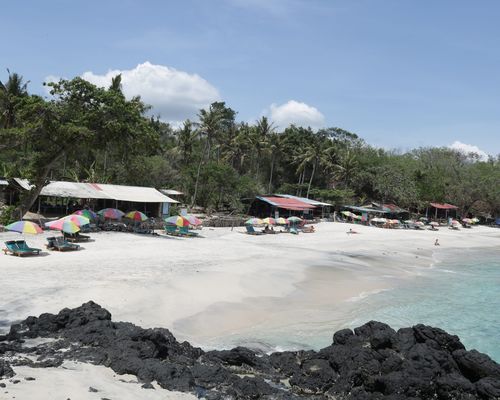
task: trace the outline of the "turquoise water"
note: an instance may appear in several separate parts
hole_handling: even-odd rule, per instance
[[[500,363],[500,252],[484,251],[455,252],[436,264],[434,268],[420,276],[394,289],[370,296],[357,302],[354,307],[357,311],[350,313],[357,316],[349,323],[353,328],[371,319],[382,321],[396,328],[413,325],[419,323],[440,327],[450,333],[458,335],[467,349],[476,349],[487,354]]]
[[[388,324],[395,329],[411,326],[421,323],[441,328],[452,334],[458,335],[467,349],[475,349],[486,354],[500,363],[500,252],[483,251],[440,253],[440,260],[431,268],[418,268],[419,276],[399,282],[395,288],[330,307],[313,309],[307,317],[301,312],[296,320],[291,319],[286,325],[267,326],[259,324],[252,329],[222,338],[210,344],[217,348],[228,348],[240,345],[258,348],[267,352],[279,350],[318,349],[330,345],[334,331],[347,327],[357,327],[371,320],[377,320]]]

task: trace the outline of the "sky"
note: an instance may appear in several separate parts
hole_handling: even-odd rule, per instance
[[[500,152],[500,2],[493,0],[474,2],[458,0],[186,0],[180,1],[84,0],[7,1],[2,6],[2,20],[0,24],[0,81],[7,78],[7,68],[24,76],[32,92],[47,95],[41,82],[81,76],[98,85],[108,85],[112,76],[122,72],[123,89],[127,96],[140,95],[163,120],[178,124],[186,118],[196,118],[197,111],[214,101],[222,101],[238,112],[238,120],[251,122],[266,115],[281,129],[291,123],[315,128],[336,126],[356,133],[372,145],[402,151],[421,146],[448,146],[495,155]]]

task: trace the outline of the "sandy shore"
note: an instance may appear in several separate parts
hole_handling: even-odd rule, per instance
[[[316,233],[295,235],[286,234],[253,236],[243,234],[243,229],[203,229],[201,238],[156,237],[110,232],[93,233],[94,241],[83,244],[84,249],[77,252],[60,253],[44,251],[43,256],[22,258],[0,255],[2,286],[0,293],[0,331],[5,330],[12,322],[45,312],[56,312],[65,307],[75,307],[91,299],[110,310],[114,320],[129,321],[145,327],[167,327],[179,338],[205,348],[228,347],[241,344],[265,349],[310,347],[320,331],[327,345],[332,331],[345,327],[356,317],[348,314],[345,305],[371,293],[390,288],[427,270],[437,258],[446,256],[450,250],[499,246],[500,230],[484,227],[455,231],[442,228],[438,231],[390,230],[339,223],[319,223]],[[120,393],[126,383],[117,380],[109,369],[104,373],[92,366],[75,365],[65,370],[15,371],[21,374],[36,375],[38,386],[48,394],[38,398],[49,398],[61,380],[71,382],[63,391],[82,394],[70,398],[91,398],[82,385],[100,385],[113,394]],[[11,385],[11,394],[21,398],[28,395],[35,386],[29,380],[16,386]],[[43,248],[49,233],[25,237],[31,246]],[[0,234],[0,242],[22,236],[6,232]],[[359,234],[347,235],[349,228],[355,229]],[[437,237],[442,246],[433,246]],[[175,393],[169,393],[170,398],[177,398]]]
[[[442,228],[438,231],[390,230],[339,223],[319,223],[315,234],[251,236],[242,233],[243,229],[203,229],[203,238],[154,237],[112,232],[103,232],[91,235],[96,241],[83,244],[84,250],[64,253],[44,252],[43,256],[21,258],[1,255],[2,287],[0,294],[0,324],[4,328],[15,320],[45,312],[56,312],[65,307],[75,307],[91,299],[109,309],[114,319],[130,321],[145,327],[160,326],[170,328],[177,337],[205,347],[217,346],[221,337],[240,336],[249,330],[270,329],[302,323],[315,323],[314,318],[320,314],[319,323],[330,312],[332,318],[341,316],[341,302],[397,285],[401,279],[409,279],[433,263],[433,252],[439,253],[447,249],[497,246],[500,236],[500,230],[484,227],[455,231]],[[43,247],[48,233],[26,237],[31,246]],[[0,233],[0,241],[21,237],[12,233]],[[351,227],[361,233],[352,236],[345,233]],[[440,239],[441,247],[433,246],[436,238]]]

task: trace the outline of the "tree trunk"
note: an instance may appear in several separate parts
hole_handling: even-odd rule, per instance
[[[308,186],[307,194],[306,197],[309,198],[310,191],[312,183],[315,173],[316,167],[316,163],[314,163],[311,175]]]
[[[22,196],[20,203],[14,211],[13,215],[18,215],[20,221],[28,210],[29,211],[36,201],[41,191],[46,184],[47,178],[50,171],[53,165],[57,163],[61,157],[66,153],[62,150],[46,165],[40,170],[38,175],[35,180],[33,188],[24,196]]]
[[[202,165],[203,164],[206,152],[209,145],[208,138],[205,144],[204,149],[199,162],[197,172],[194,191],[191,203],[191,208],[194,207],[196,201],[198,189],[199,181],[200,174]]]
[[[274,164],[275,160],[274,159],[274,154],[271,159],[270,177],[269,180],[268,189],[268,193],[271,193],[272,182],[274,169]]]

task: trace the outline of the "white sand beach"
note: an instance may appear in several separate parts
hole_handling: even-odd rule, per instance
[[[316,225],[316,233],[295,235],[287,234],[252,236],[243,234],[244,228],[206,228],[201,231],[203,238],[155,237],[113,232],[92,233],[94,241],[82,244],[82,251],[61,253],[44,251],[42,256],[21,258],[1,254],[0,326],[4,332],[11,323],[29,316],[77,306],[91,299],[109,310],[116,321],[129,321],[144,327],[167,327],[177,338],[205,348],[219,348],[240,344],[265,348],[266,337],[282,332],[289,332],[291,338],[300,331],[301,340],[296,342],[296,347],[307,346],[307,336],[327,323],[332,332],[349,324],[351,316],[343,314],[344,305],[375,292],[393,287],[431,267],[437,256],[447,254],[448,250],[499,246],[500,230],[478,226],[456,232],[442,227],[439,231],[386,229],[339,223],[322,222]],[[25,238],[31,246],[43,248],[49,232]],[[13,233],[0,233],[0,241],[22,237]],[[82,378],[93,368],[79,366]],[[39,378],[49,382],[49,371]],[[360,234],[345,234],[352,227]],[[440,240],[441,246],[433,246],[436,238]]]

